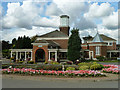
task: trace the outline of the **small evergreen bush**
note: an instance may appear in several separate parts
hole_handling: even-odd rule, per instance
[[[85,66],[81,66],[80,65],[79,70],[88,70],[89,68],[89,66],[87,66],[83,65]]]
[[[66,70],[75,70],[75,68],[73,67],[67,67]]]

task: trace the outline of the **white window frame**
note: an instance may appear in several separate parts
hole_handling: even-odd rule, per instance
[[[97,45],[95,51],[96,49],[96,55],[100,55],[100,47],[98,46]]]

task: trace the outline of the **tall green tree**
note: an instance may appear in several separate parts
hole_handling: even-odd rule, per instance
[[[68,60],[70,60],[74,62],[78,59],[80,58],[81,42],[81,40],[79,36],[79,29],[72,28],[74,29],[71,31],[72,34],[69,39],[68,44],[68,50],[67,54]]]
[[[28,49],[32,48],[31,41],[31,40],[28,36],[27,38],[24,34],[24,37],[18,37],[18,39],[15,39],[15,37],[12,41],[12,45],[14,49]]]

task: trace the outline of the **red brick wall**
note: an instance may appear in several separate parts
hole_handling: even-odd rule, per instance
[[[106,58],[107,54],[107,46],[101,46],[101,51],[100,49],[101,53],[101,56],[105,56]]]
[[[33,56],[32,54],[32,59],[35,63],[35,54],[38,49],[43,49],[45,53],[45,61],[48,61],[48,52],[47,48],[48,50],[48,45],[45,45],[41,47],[35,46],[33,46],[33,54],[32,52]]]
[[[84,50],[87,49],[87,46],[82,46],[82,50],[83,48]]]
[[[107,49],[110,50],[116,50],[116,43],[114,41],[112,46],[107,46]]]
[[[93,57],[96,58],[98,56],[107,56],[107,47],[105,46],[99,46],[100,48],[100,55],[96,55],[96,46],[90,46],[90,51],[93,51]]]
[[[69,37],[69,31],[70,27],[60,27],[60,31],[68,35]]]

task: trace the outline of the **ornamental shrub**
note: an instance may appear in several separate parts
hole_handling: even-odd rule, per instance
[[[83,65],[85,66],[81,66],[80,65],[79,70],[88,70],[89,68],[89,66],[87,66]]]
[[[54,62],[51,64],[55,65],[59,65],[59,63],[58,62]]]
[[[48,64],[48,61],[45,61],[44,64]]]
[[[94,64],[90,66],[90,69],[93,70],[101,70],[104,66],[100,64]]]
[[[75,70],[75,68],[73,67],[67,67],[66,70]]]
[[[97,58],[97,60],[102,61],[104,61],[105,58],[103,56],[99,56],[95,58]]]
[[[34,64],[34,61],[28,61],[28,64]]]
[[[90,67],[93,63],[89,62],[91,63],[87,63],[83,62],[84,63],[79,63],[78,66],[86,66]]]
[[[19,61],[20,65],[21,64],[25,61]]]

